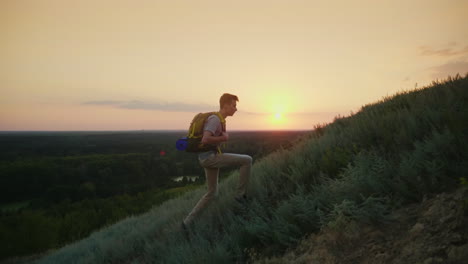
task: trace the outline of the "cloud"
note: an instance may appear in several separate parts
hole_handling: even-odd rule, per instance
[[[458,49],[457,44],[458,43],[452,42],[447,45],[448,47],[441,48],[437,49],[432,47],[424,46],[419,47],[420,53],[421,55],[426,56],[439,56],[444,57],[459,56],[463,55],[468,54],[468,45],[463,48]]]
[[[289,116],[314,116],[333,115],[339,115],[344,113],[340,112],[336,111],[337,112],[286,112],[285,114]],[[246,114],[246,115],[265,116],[270,116],[276,113],[271,112],[251,112],[239,110],[238,113]]]
[[[112,106],[116,108],[129,109],[149,110],[154,111],[177,112],[198,112],[213,111],[218,107],[204,104],[190,104],[175,102],[171,103],[165,102],[155,102],[134,100],[130,101],[121,101],[103,100],[100,101],[89,101],[82,103],[85,105],[99,105]]]
[[[457,73],[461,75],[461,76],[465,76],[468,72],[468,61],[457,61],[455,62],[451,62],[438,66],[432,67],[429,69],[433,72],[431,76],[431,77],[439,79],[443,79],[448,77],[449,75],[454,77]]]
[[[120,102],[118,101],[102,100],[104,101],[90,101],[82,103],[85,105],[113,105],[120,104]]]
[[[172,103],[168,103],[144,101],[135,100],[129,101],[103,100],[97,100],[95,101],[89,101],[81,103],[84,105],[89,105],[108,106],[123,109],[133,109],[154,111],[175,112],[189,112],[193,113],[215,111],[219,110],[218,106],[214,106],[203,104],[189,104],[177,102]],[[335,111],[337,112],[289,112],[285,114],[290,117],[313,117],[319,120],[326,120],[344,114],[344,112]],[[239,110],[238,113],[253,116],[270,116],[275,113],[261,112],[254,112]]]
[[[257,112],[240,111],[239,111],[237,112],[249,115],[264,116],[271,115],[271,113]]]

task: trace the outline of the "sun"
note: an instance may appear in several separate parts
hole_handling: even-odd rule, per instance
[[[279,125],[283,126],[286,122],[286,118],[287,108],[285,104],[279,103],[277,103],[270,106],[270,122],[276,127]]]
[[[278,112],[274,114],[274,120],[279,121],[281,121],[283,118],[283,114]]]
[[[284,124],[285,123],[285,119],[284,112],[276,111],[278,112],[274,112],[271,116],[271,122],[276,125]]]
[[[264,102],[265,109],[268,114],[268,122],[272,128],[277,129],[287,127],[289,123],[289,114],[291,110],[292,100],[290,95],[284,92],[276,91],[278,92],[271,92],[268,96]]]

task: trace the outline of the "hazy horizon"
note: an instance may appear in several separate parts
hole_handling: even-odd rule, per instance
[[[17,133],[62,133],[60,132],[68,133],[72,133],[76,132],[79,133],[94,132],[98,133],[113,132],[183,132],[187,132],[187,130],[179,129],[169,129],[165,130],[163,129],[155,130],[157,129],[149,130],[142,129],[140,130],[0,130],[0,134]],[[281,129],[259,130],[261,129],[253,130],[239,130],[233,129],[228,131],[228,133],[233,132],[290,132],[313,131],[313,129]]]

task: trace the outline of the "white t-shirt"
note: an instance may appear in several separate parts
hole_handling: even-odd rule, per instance
[[[222,134],[222,125],[220,120],[218,116],[216,115],[212,115],[208,117],[206,122],[204,126],[204,131],[210,131],[213,135],[214,136],[221,136]]]
[[[222,130],[222,126],[220,118],[216,115],[212,115],[208,117],[206,122],[204,126],[204,131],[208,131],[212,133],[213,136],[221,136],[223,131]],[[207,152],[202,152],[198,154],[199,159],[204,159],[217,152],[213,151],[209,151]],[[218,147],[219,145],[220,144],[215,145]]]

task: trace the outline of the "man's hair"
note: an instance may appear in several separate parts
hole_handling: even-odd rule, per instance
[[[224,93],[220,98],[219,102],[220,104],[220,109],[223,108],[223,105],[228,104],[230,104],[233,100],[238,101],[239,101],[238,97],[235,95],[230,94],[228,93]]]

